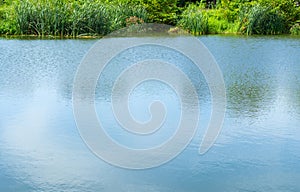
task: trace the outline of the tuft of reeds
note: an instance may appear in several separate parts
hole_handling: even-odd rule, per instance
[[[246,19],[248,22],[247,26],[246,33],[250,35],[253,34],[262,34],[266,35],[273,34],[281,34],[286,32],[286,29],[283,17],[275,11],[273,10],[269,7],[265,7],[258,4],[254,6],[250,9]]]
[[[208,18],[206,13],[205,15],[205,11],[204,9],[200,9],[197,5],[192,4],[187,7],[187,8],[182,14],[181,18],[179,22],[179,26],[180,26],[184,29],[189,31],[191,33],[196,35],[207,34],[208,32]]]
[[[130,17],[135,16],[144,20],[147,20],[147,13],[143,7],[139,6],[130,6],[124,3],[120,4],[111,4],[95,0],[95,1],[90,0],[84,1],[52,0],[20,0],[15,6],[17,29],[19,34],[34,34],[40,36],[48,35],[61,36],[70,36],[75,37],[81,34],[98,35],[104,35],[110,33],[111,31],[119,29],[126,26],[126,19]]]

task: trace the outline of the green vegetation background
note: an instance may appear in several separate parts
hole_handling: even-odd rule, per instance
[[[5,35],[69,36],[74,37],[85,35],[105,35],[115,30],[131,25],[147,22],[162,23],[177,26],[185,29],[191,33],[196,35],[205,34],[227,33],[252,34],[289,34],[300,35],[300,0],[203,0],[201,1],[171,0],[66,0],[0,0],[0,34]]]

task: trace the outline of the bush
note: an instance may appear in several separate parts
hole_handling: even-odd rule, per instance
[[[290,33],[293,35],[300,35],[300,24],[298,23],[294,24],[290,29]]]
[[[11,7],[12,2],[10,1],[6,1],[0,0],[0,34],[5,34],[9,35],[17,33],[16,32],[16,24],[14,20],[14,12],[12,6]]]
[[[236,33],[238,30],[238,23],[234,21],[237,20],[233,18],[237,17],[234,15],[236,14],[235,11],[224,10],[223,8],[218,8],[220,9],[215,9],[209,10],[207,11],[208,17],[208,22],[209,30],[208,28],[209,33],[214,33],[212,34],[219,33]]]
[[[150,22],[157,23],[162,23],[171,25],[175,25],[177,22],[178,16],[178,12],[179,14],[180,10],[177,6],[177,0],[140,0],[140,2],[146,9],[149,15],[149,18]]]
[[[300,19],[300,9],[295,0],[258,0],[242,4],[239,8],[239,12],[240,30],[242,33],[253,34],[276,34],[289,33],[289,30],[295,22]]]
[[[214,9],[206,9],[204,4],[194,5],[196,4],[190,4],[187,8],[182,14],[181,20],[179,21],[178,25],[194,34],[198,35],[201,34],[206,34],[211,33],[209,34],[226,33],[235,33],[238,31],[239,25],[233,18],[236,13],[233,13],[229,11],[222,8]]]
[[[299,19],[299,7],[297,11],[297,1],[293,0],[258,0],[258,3],[261,5],[266,7],[266,6],[270,7],[274,10],[281,15],[286,22],[291,22],[295,21],[295,18],[297,21],[297,16]]]

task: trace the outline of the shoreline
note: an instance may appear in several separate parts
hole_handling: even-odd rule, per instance
[[[12,39],[25,40],[88,40],[101,39],[106,36],[102,36],[84,35],[75,36],[77,37],[67,36],[60,36],[46,35],[42,36],[34,35],[6,35],[0,34],[0,39],[4,39],[8,40]],[[300,35],[286,34],[265,35],[249,35],[238,33],[216,33],[212,34],[194,35],[189,33],[189,35],[195,36],[197,37],[216,36],[238,37],[245,38],[249,38],[270,37],[276,37],[295,38],[299,38],[300,40]]]
[[[11,39],[19,39],[28,40],[33,39],[33,40],[37,39],[44,40],[59,40],[76,39],[101,39],[103,36],[98,35],[100,36],[83,35],[74,37],[70,36],[60,36],[46,35],[42,36],[36,35],[10,35],[0,34],[0,38]]]

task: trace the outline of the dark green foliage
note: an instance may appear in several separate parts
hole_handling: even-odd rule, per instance
[[[148,14],[148,21],[152,23],[162,23],[167,24],[174,25],[177,23],[178,17],[181,11],[180,4],[180,0],[102,0],[107,3],[120,4],[118,3],[125,4],[129,4],[130,6],[134,6],[138,5],[144,7],[146,10]]]
[[[247,20],[248,20],[247,30],[247,34],[281,34],[287,32],[284,21],[283,17],[276,11],[274,11],[269,7],[265,7],[258,5],[256,5],[250,9]]]
[[[177,23],[178,14],[180,10],[177,6],[178,2],[178,0],[140,0],[140,2],[146,9],[149,14],[149,20],[154,23],[163,23],[167,24],[174,25]]]

